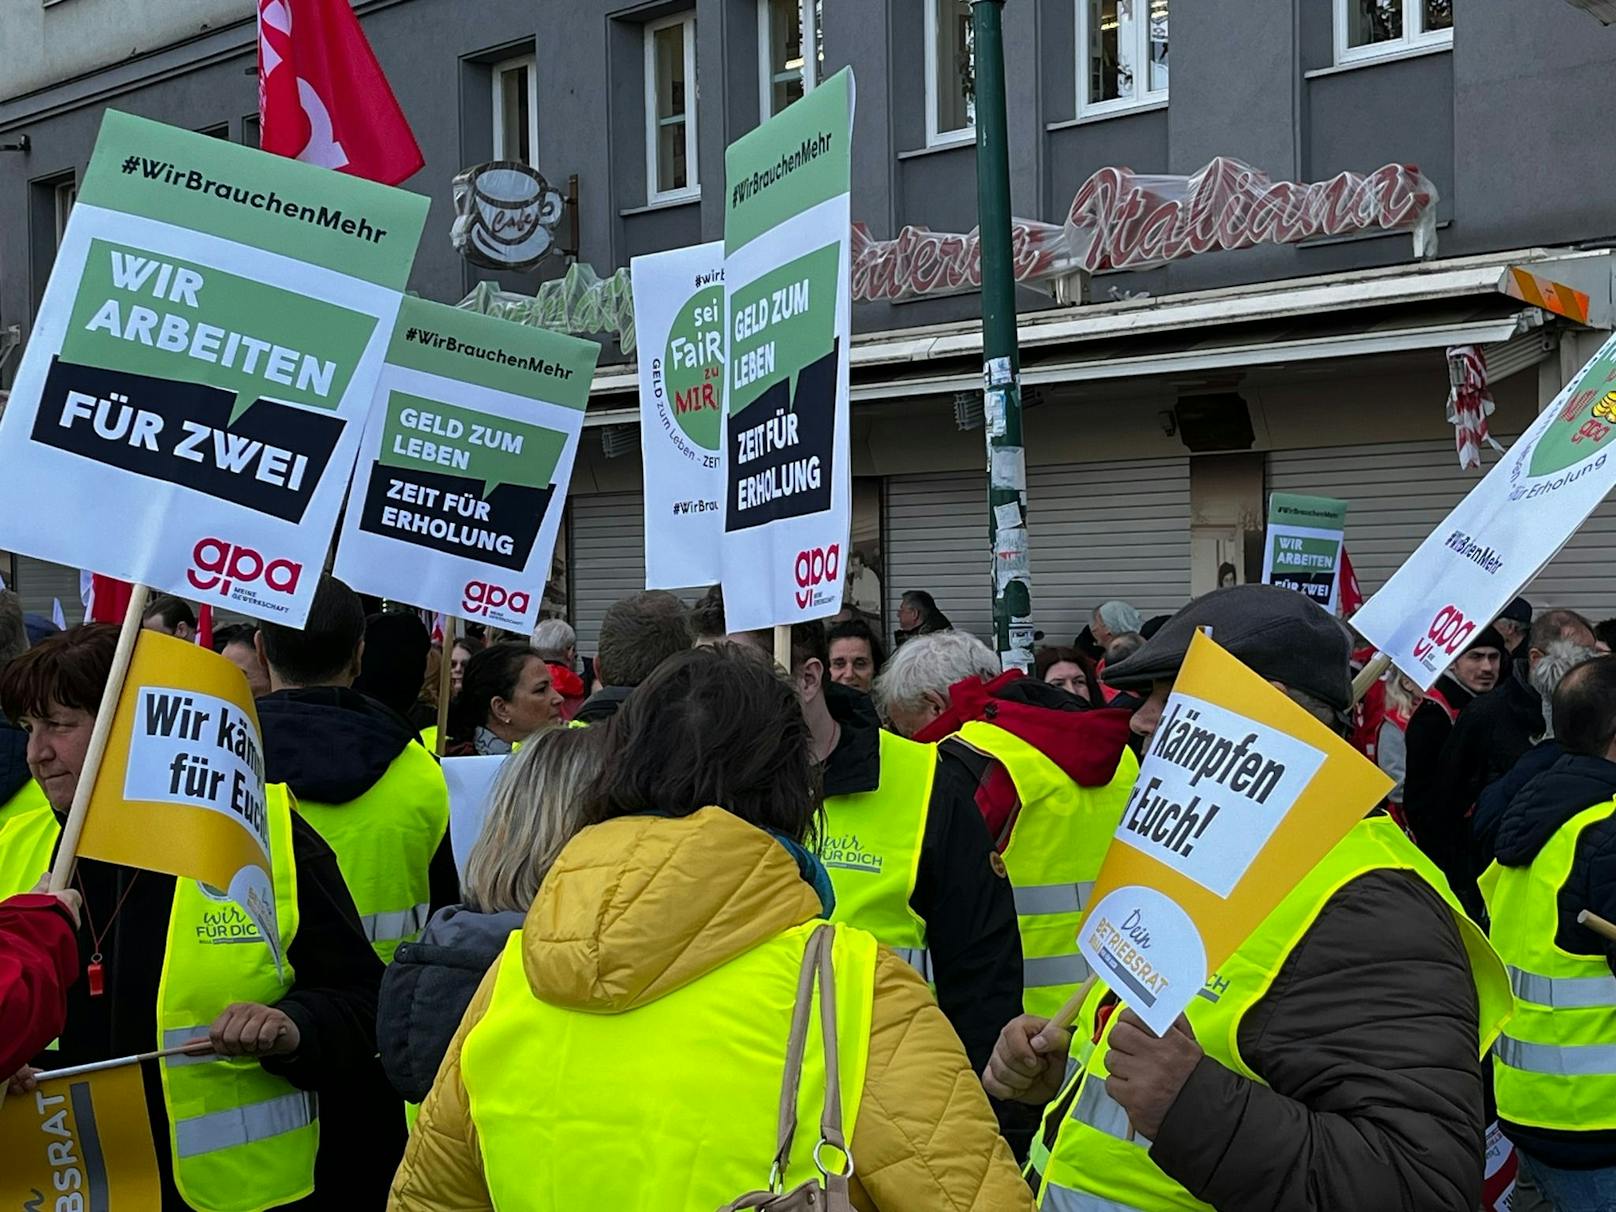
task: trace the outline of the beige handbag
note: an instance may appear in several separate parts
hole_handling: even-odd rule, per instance
[[[842,1127],[832,947],[835,929],[827,923],[815,929],[805,949],[793,1015],[781,1093],[777,1147],[766,1191],[754,1191],[721,1208],[718,1212],[853,1212],[848,1189],[854,1163]],[[789,1192],[782,1191],[783,1176],[789,1162],[797,1121],[797,1102],[816,975],[819,987],[826,1084],[819,1139],[812,1156],[822,1178],[807,1180]],[[846,1160],[839,1172],[827,1172],[823,1155],[827,1147],[837,1149]]]

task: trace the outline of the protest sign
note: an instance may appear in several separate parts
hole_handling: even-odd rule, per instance
[[[498,774],[509,754],[443,758],[442,769],[449,793],[451,846],[457,868],[464,879],[469,854],[481,831]]]
[[[1489,625],[1569,539],[1616,483],[1616,340],[1612,338],[1377,593],[1353,617],[1353,625],[1424,690],[1429,688],[1468,644],[1475,632]]]
[[[644,473],[646,588],[674,589],[708,585],[721,578],[720,544],[724,530],[720,506],[724,493],[721,434],[724,397],[724,246],[718,242],[632,258],[631,266],[640,391],[640,427]]]
[[[34,508],[0,510],[0,547],[110,575],[290,625],[302,625],[324,560],[427,207],[426,198],[109,110],[67,227],[0,428],[0,456],[9,496]]]
[[[77,846],[77,855],[197,880],[205,894],[221,903],[220,928],[233,931],[243,943],[264,938],[279,965],[281,959],[273,883],[261,735],[251,693],[240,670],[227,658],[149,629],[140,633],[89,800]]]
[[[727,205],[725,219],[726,381],[722,577],[728,626],[733,630],[749,630],[833,615],[840,609],[844,585],[843,556],[850,534],[849,426],[849,198],[854,91],[851,70],[844,70],[726,149]]]
[[[33,1092],[0,1099],[0,1201],[2,1208],[63,1212],[137,1212],[162,1206],[161,1191],[140,1066],[129,1064],[82,1076],[44,1080]]]
[[[1079,931],[1079,949],[1092,968],[1159,1035],[1166,1031],[1216,969],[1393,784],[1389,779],[1328,728],[1204,635],[1197,632],[1153,736]]]
[[[1326,609],[1335,612],[1339,598],[1339,573],[1347,502],[1339,499],[1275,492],[1270,499],[1262,582],[1301,592]]]
[[[538,616],[600,346],[591,342],[411,297],[401,305],[365,433],[335,563],[335,575],[358,590],[512,630],[530,632]]]

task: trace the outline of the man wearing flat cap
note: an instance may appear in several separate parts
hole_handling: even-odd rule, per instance
[[[1058,1212],[1290,1209],[1391,1212],[1479,1207],[1483,1172],[1482,1038],[1494,1034],[1510,1008],[1507,976],[1482,935],[1465,917],[1439,874],[1388,819],[1378,815],[1360,823],[1310,872],[1212,978],[1173,1028],[1160,1040],[1101,986],[1092,991],[1069,1034],[1025,1015],[1006,1026],[983,1078],[990,1095],[1046,1105],[1031,1157],[1040,1207]],[[1142,650],[1107,672],[1110,683],[1150,696],[1134,715],[1134,729],[1149,740],[1196,630],[1206,628],[1232,654],[1332,728],[1350,702],[1349,639],[1339,623],[1302,595],[1276,587],[1249,585],[1216,590],[1179,611]]]

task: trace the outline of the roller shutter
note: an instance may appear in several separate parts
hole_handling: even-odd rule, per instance
[[[24,611],[50,618],[53,599],[60,598],[66,621],[71,625],[83,621],[83,611],[80,599],[79,570],[21,555],[17,557],[17,583],[8,586],[18,593]]]
[[[1114,597],[1130,601],[1147,616],[1176,610],[1189,598],[1190,516],[1189,459],[1185,457],[1032,467],[1028,470],[1029,521],[1035,622],[1052,643],[1070,643],[1099,603]],[[892,478],[888,484],[888,619],[893,621],[902,591],[928,589],[958,628],[986,637],[991,635],[990,567],[986,530],[986,481],[979,472]]]
[[[569,547],[572,608],[571,620],[578,636],[578,647],[581,655],[594,655],[600,623],[607,609],[615,602],[645,588],[643,500],[640,492],[576,496],[569,501],[570,539]]]

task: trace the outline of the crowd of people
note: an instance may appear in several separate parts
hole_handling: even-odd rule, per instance
[[[1099,604],[1078,636],[1040,646],[1033,675],[1011,671],[921,592],[903,594],[891,641],[863,615],[791,627],[789,669],[776,665],[771,632],[730,632],[716,587],[692,606],[661,590],[634,594],[607,610],[587,661],[566,621],[546,619],[529,638],[465,633],[442,652],[415,611],[372,613],[348,586],[323,576],[304,630],[263,623],[217,627],[210,643],[246,675],[263,735],[278,945],[227,900],[191,880],[80,857],[68,892],[43,893],[113,663],[117,629],[90,624],[31,639],[14,596],[0,591],[0,898],[0,1074],[25,1098],[42,1069],[184,1048],[141,1065],[164,1210],[578,1208],[1155,1209],[1464,1210],[1492,1205],[1498,1126],[1521,1164],[1515,1207],[1585,1212],[1616,1207],[1616,946],[1599,928],[1616,917],[1616,701],[1611,625],[1515,601],[1427,692],[1393,669],[1356,703],[1351,679],[1371,657],[1346,626],[1298,593],[1264,586],[1226,586],[1153,619],[1121,599]],[[1093,885],[1194,634],[1206,628],[1231,654],[1382,767],[1396,787],[1292,889],[1161,1038],[1091,974],[1075,940]],[[457,865],[440,754],[502,758],[474,844]],[[199,622],[183,600],[155,599],[144,625],[192,641]]]

